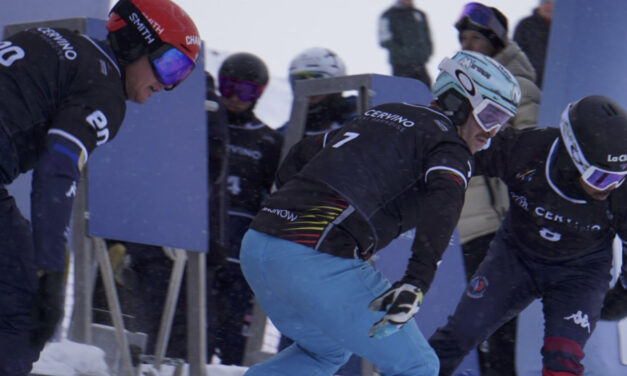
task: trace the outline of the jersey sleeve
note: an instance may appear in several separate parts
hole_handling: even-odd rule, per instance
[[[51,132],[46,137],[46,144],[43,152],[33,172],[31,199],[31,217],[37,266],[41,270],[63,271],[65,267],[65,254],[66,234],[70,219],[73,201],[76,194],[80,173],[80,168],[84,162],[84,151],[78,144],[64,136],[57,133]]]
[[[124,115],[126,106],[124,98],[120,97],[116,98],[105,98],[101,97],[101,93],[106,91],[91,90],[83,96],[74,98],[63,106],[58,112],[53,121],[50,128],[66,135],[80,142],[89,155],[99,146],[113,139],[117,133],[121,125]]]
[[[404,279],[421,288],[424,292],[428,291],[437,269],[437,265],[448,245],[459,218],[464,201],[464,196],[471,170],[470,153],[460,147],[457,151],[453,150],[445,150],[437,152],[428,165],[425,180],[426,191],[421,195],[418,207],[416,233],[412,247],[412,253],[406,271]]]

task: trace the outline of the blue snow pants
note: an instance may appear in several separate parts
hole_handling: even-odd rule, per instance
[[[413,319],[398,332],[381,340],[368,337],[369,328],[383,316],[383,312],[373,312],[368,309],[369,303],[390,287],[390,282],[364,260],[341,258],[292,242],[281,239],[250,229],[243,239],[240,257],[242,270],[256,297],[275,326],[296,342],[270,359],[247,370],[246,376],[275,376],[284,375],[331,376],[355,353],[375,364],[388,376],[435,376],[438,372],[438,360]]]
[[[7,376],[24,376],[28,375],[42,348],[30,346],[29,335],[31,327],[31,306],[34,296],[37,280],[34,259],[34,247],[29,222],[23,217],[18,209],[14,199],[8,193],[4,186],[0,186],[0,375]]]
[[[440,359],[440,376],[451,376],[466,354],[538,298],[542,300],[545,322],[544,345],[541,350],[543,357],[544,375],[579,375],[583,368],[580,362],[583,357],[583,348],[599,320],[603,299],[609,288],[613,253],[611,240],[582,257],[562,262],[550,262],[538,260],[524,252],[507,227],[503,226],[497,233],[484,260],[480,265],[459,302],[453,315],[449,317],[447,324],[436,331],[429,340]]]

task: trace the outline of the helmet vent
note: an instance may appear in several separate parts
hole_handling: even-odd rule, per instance
[[[604,104],[602,107],[608,116],[617,116],[618,114],[617,110],[610,104]]]

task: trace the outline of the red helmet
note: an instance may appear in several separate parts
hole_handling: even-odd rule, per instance
[[[169,0],[119,0],[112,9],[106,26],[109,33],[108,38],[118,58],[122,64],[128,64],[147,53],[159,79],[166,85],[175,85],[184,79],[194,67],[201,50],[201,39],[194,23],[187,13],[175,3]]]

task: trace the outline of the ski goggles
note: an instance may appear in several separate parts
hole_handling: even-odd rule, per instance
[[[490,134],[494,129],[497,133],[500,129],[512,116],[510,112],[498,104],[488,99],[484,99],[477,107],[473,109],[473,115],[482,129]]]
[[[582,175],[582,178],[586,184],[595,189],[600,191],[604,191],[611,188],[618,188],[624,181],[627,176],[627,172],[620,173],[613,171],[609,171],[593,166],[589,166]]]
[[[494,131],[498,132],[503,125],[515,115],[512,112],[492,100],[488,98],[484,98],[479,92],[474,82],[461,65],[453,60],[445,57],[438,66],[439,69],[449,74],[465,92],[465,96],[469,101],[473,109],[472,113],[479,126],[486,132],[490,133]]]
[[[191,72],[195,68],[195,63],[186,55],[178,49],[168,44],[165,44],[149,55],[149,60],[157,78],[163,85],[170,86],[170,85],[175,86],[184,80]]]
[[[505,39],[507,31],[502,24],[498,21],[494,12],[490,8],[478,3],[469,3],[465,5],[459,18],[455,25],[461,25],[465,19],[473,25],[485,29],[492,30],[500,39]]]
[[[221,76],[219,79],[219,90],[222,96],[229,99],[231,96],[236,95],[242,102],[252,102],[258,99],[261,95],[264,89],[264,86],[252,81],[242,80],[236,78],[225,76]]]
[[[295,74],[290,74],[289,80],[291,85],[293,86],[295,81],[300,80],[317,79],[324,78],[328,78],[331,76],[328,74],[323,72],[309,71],[301,71],[303,72],[293,73]]]
[[[580,173],[584,182],[593,189],[600,191],[604,191],[611,188],[617,188],[622,185],[627,175],[627,171],[618,172],[606,170],[596,166],[591,165],[584,156],[574,134],[570,120],[569,113],[572,105],[568,105],[562,114],[560,122],[560,129],[564,144],[575,166]]]

